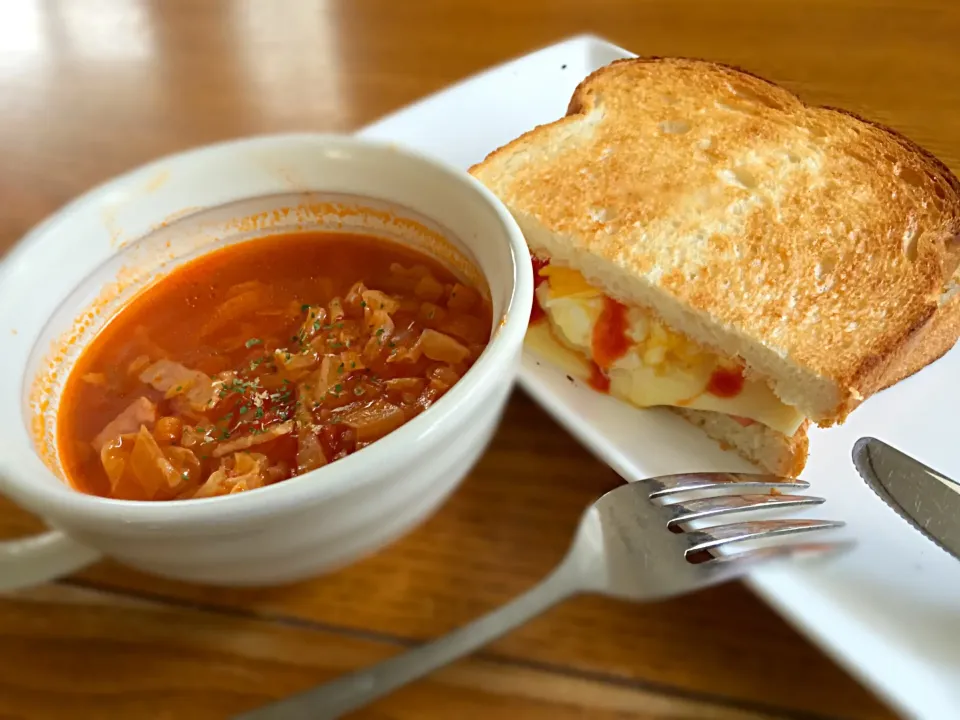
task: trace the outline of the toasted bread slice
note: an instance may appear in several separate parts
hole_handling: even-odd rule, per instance
[[[804,468],[808,454],[807,422],[789,437],[758,423],[744,426],[731,417],[720,413],[700,411],[674,407],[670,409],[704,430],[708,436],[719,442],[722,447],[734,449],[746,459],[772,473],[788,477],[797,477]]]
[[[470,170],[513,211],[533,251],[582,272],[588,281],[625,303],[651,307],[674,330],[723,355],[743,360],[749,374],[766,379],[780,398],[823,426],[841,421],[863,399],[938,358],[955,343],[960,327],[960,303],[943,300],[956,289],[953,277],[960,262],[960,182],[940,161],[898,133],[839,110],[807,106],[786,90],[735,68],[698,60],[643,58],[615,62],[586,78],[574,92],[567,117],[525,133]]]

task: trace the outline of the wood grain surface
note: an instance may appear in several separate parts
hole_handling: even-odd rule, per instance
[[[947,0],[808,0],[788,3],[763,0],[611,0],[590,3],[583,0],[264,0],[209,2],[187,0],[12,0],[0,6],[0,252],[13,244],[29,227],[88,187],[164,153],[240,135],[295,130],[348,131],[473,72],[576,33],[591,31],[644,54],[682,54],[735,63],[786,85],[810,101],[844,107],[891,125],[928,147],[955,170],[960,169],[960,6]],[[156,580],[108,562],[49,586],[0,598],[0,716],[15,718],[220,718],[365,665],[455,627],[529,587],[562,556],[583,506],[620,480],[577,445],[524,395],[517,393],[491,449],[461,488],[434,517],[397,544],[342,572],[294,586],[265,590],[222,590]],[[892,713],[740,585],[731,585],[680,600],[643,606],[590,597],[567,602],[468,660],[453,665],[357,714],[365,718],[726,718],[791,717],[890,718]],[[38,519],[0,500],[0,534],[9,538],[40,528]]]

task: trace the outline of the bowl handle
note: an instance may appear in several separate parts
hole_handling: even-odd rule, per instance
[[[98,551],[81,544],[59,530],[52,530],[32,536],[0,542],[0,592],[30,587],[66,575],[87,565],[98,559],[101,555]]]

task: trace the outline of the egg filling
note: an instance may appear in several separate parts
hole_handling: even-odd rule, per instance
[[[722,357],[664,326],[655,316],[645,309],[620,303],[589,284],[577,270],[535,261],[537,277],[536,300],[547,322],[533,322],[528,337],[535,351],[547,342],[542,325],[547,325],[552,337],[581,356],[578,362],[568,357],[565,369],[590,382],[592,386],[641,407],[670,406],[717,412],[733,416],[744,426],[757,422],[791,437],[805,419],[796,409],[783,403],[764,382],[744,376],[742,365]]]

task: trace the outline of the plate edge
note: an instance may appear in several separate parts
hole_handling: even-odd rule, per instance
[[[867,671],[864,664],[846,651],[844,645],[815,630],[815,624],[807,619],[806,614],[797,611],[785,592],[779,592],[773,588],[775,581],[766,581],[763,572],[747,575],[743,580],[760,599],[783,618],[800,633],[866,685],[875,694],[894,708],[913,717],[932,717],[925,714],[931,708],[921,708],[911,698],[898,694],[886,680],[884,675]],[[461,88],[489,74],[500,72],[535,55],[558,49],[563,46],[581,44],[612,52],[623,57],[637,57],[635,53],[593,33],[584,33],[565,38],[481,70],[399,108],[357,129],[355,133],[361,135],[375,131],[381,126],[394,121],[400,115],[414,111],[448,93]],[[568,426],[538,396],[537,390],[532,385],[521,367],[516,384],[592,454],[622,477],[622,473],[615,467],[620,463],[612,463],[580,431]],[[816,593],[821,601],[830,594]],[[833,611],[837,614],[847,619],[850,614]],[[811,588],[810,583],[803,583],[806,587]],[[827,603],[835,608],[835,603]]]

